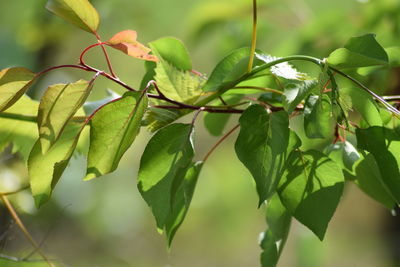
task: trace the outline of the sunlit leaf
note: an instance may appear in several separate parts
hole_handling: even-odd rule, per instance
[[[91,91],[92,85],[91,83],[83,80],[76,81],[78,82],[67,84],[58,84],[50,86],[43,95],[39,106],[38,117],[38,122],[40,141],[43,152],[46,152],[59,137],[64,129],[65,126],[77,111],[83,104]]]
[[[89,149],[86,180],[94,178],[114,171],[118,166],[120,159],[133,142],[140,128],[142,118],[147,107],[148,103],[147,97],[140,92],[127,92],[121,98],[111,102],[102,107],[92,118],[90,124],[90,145]]]
[[[90,115],[97,109],[102,106],[108,103],[109,102],[121,97],[122,96],[113,91],[109,89],[107,89],[107,96],[102,99],[95,101],[88,101],[84,103],[83,108],[85,112],[85,114],[89,116]]]
[[[367,34],[365,35],[351,38],[344,46],[344,48],[340,48],[334,51],[329,55],[328,60],[329,64],[336,67],[343,68],[354,68],[371,66],[380,65],[387,65],[389,60],[387,54],[380,44],[376,40],[374,34]]]
[[[348,171],[349,173],[354,174],[354,168],[356,164],[360,159],[360,155],[356,149],[350,142],[346,141],[344,142],[339,142],[330,145],[324,149],[324,153],[332,160],[337,164],[343,169]]]
[[[299,151],[292,153],[287,163],[286,169],[279,184],[278,191],[283,204],[295,218],[311,230],[322,240],[324,236],[329,222],[334,214],[343,192],[344,182],[344,178],[340,167],[322,153],[314,150],[303,153]]]
[[[178,69],[184,71],[192,71],[192,63],[188,52],[186,48],[183,43],[179,40],[175,38],[171,37],[165,37],[149,43],[150,47],[155,55],[161,60],[166,62]]]
[[[46,7],[49,11],[62,18],[68,22],[88,32],[96,34],[97,29],[99,24],[99,15],[96,10],[91,4],[88,0],[48,0]]]
[[[176,229],[175,225],[181,222],[174,217],[174,205],[179,202],[179,193],[181,186],[185,187],[184,182],[186,176],[189,180],[194,178],[190,173],[194,153],[192,141],[192,125],[188,124],[171,124],[158,131],[150,140],[141,158],[138,177],[138,187],[141,194],[144,199],[150,207],[156,220],[158,229],[162,231],[168,227],[167,234],[172,236]]]
[[[143,125],[148,127],[147,128],[152,132],[154,132],[167,125],[176,120],[187,113],[182,110],[157,108],[150,107],[147,111],[144,118]]]
[[[284,91],[284,99],[283,101],[285,109],[288,113],[292,113],[300,103],[308,97],[308,96],[316,87],[318,83],[316,80],[306,80],[306,81],[299,83],[291,83],[286,85]]]
[[[288,118],[288,114],[283,111],[268,114],[264,107],[260,105],[252,105],[244,112],[240,118],[240,132],[235,145],[235,150],[239,159],[248,169],[251,173],[256,183],[256,186],[259,197],[259,206],[263,201],[272,196],[281,177],[288,154],[289,139],[290,135]]]
[[[83,126],[83,123],[78,123],[70,121],[66,126],[65,129],[55,144],[47,151],[43,151],[39,139],[35,144],[29,156],[28,165],[28,169],[30,180],[30,184],[33,197],[34,197],[36,206],[39,207],[47,201],[50,197],[53,189],[67,166],[70,159],[75,149],[78,142],[78,138]]]
[[[0,112],[6,110],[16,102],[27,90],[32,83],[35,77],[35,73],[34,73],[29,70],[25,68],[9,68],[3,69],[0,73]]]
[[[142,44],[137,41],[137,35],[136,31],[130,30],[126,30],[121,32],[120,32],[113,36],[107,43],[112,47],[123,52],[124,53],[130,56],[140,59],[157,62],[159,60],[153,55],[149,54],[151,49]]]
[[[307,74],[299,72],[291,65],[287,62],[282,62],[271,67],[270,70],[276,76],[291,80],[299,80],[301,81],[309,79],[307,75]],[[257,58],[265,63],[269,63],[271,62],[279,59],[279,57],[275,57],[270,55],[256,53]]]

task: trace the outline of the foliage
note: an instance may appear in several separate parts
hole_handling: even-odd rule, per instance
[[[324,238],[329,223],[340,201],[347,181],[355,183],[368,195],[390,209],[400,203],[400,184],[399,157],[400,131],[398,123],[400,111],[357,80],[343,71],[364,71],[365,67],[388,68],[398,65],[399,47],[383,48],[372,33],[350,38],[343,48],[338,48],[323,59],[303,55],[274,57],[258,49],[254,51],[246,47],[232,51],[217,64],[209,77],[194,70],[188,51],[180,40],[170,37],[165,37],[149,43],[149,48],[137,41],[137,32],[130,30],[119,32],[106,42],[102,41],[97,31],[100,21],[96,9],[86,0],[48,0],[46,7],[51,12],[94,36],[97,41],[82,51],[79,64],[55,66],[37,73],[18,67],[5,69],[0,72],[0,120],[1,124],[0,149],[13,142],[14,152],[20,152],[27,162],[32,195],[38,208],[49,199],[85,132],[90,131],[88,151],[80,150],[87,158],[86,181],[114,171],[141,129],[145,128],[154,133],[142,154],[138,174],[138,189],[154,215],[158,230],[165,233],[170,245],[189,208],[200,172],[208,157],[227,136],[241,128],[234,147],[238,158],[253,176],[259,198],[258,207],[266,207],[266,219],[268,226],[261,239],[261,266],[276,266],[288,235],[292,219],[296,219],[310,229],[320,240]],[[38,104],[24,94],[33,83],[47,73],[60,68],[71,68],[93,73],[92,80],[49,86]],[[113,69],[105,47],[111,47],[145,63],[146,72],[140,89],[136,90],[118,78]],[[86,101],[100,75],[129,91],[120,97],[100,103],[85,116],[81,108],[92,104]],[[211,134],[222,138],[201,161],[195,160],[195,122],[201,112],[206,113],[204,123]],[[96,69],[84,61],[86,52],[97,46],[101,46],[110,71]],[[296,61],[301,68],[305,62],[316,65],[317,74],[299,72],[290,61]],[[224,133],[227,120],[234,114],[240,114],[239,125]],[[174,122],[194,111],[191,123]],[[292,122],[300,117],[301,126],[294,127]],[[255,20],[257,2],[253,0]],[[257,44],[253,33],[252,48]],[[388,97],[389,101],[396,101],[398,97]],[[322,141],[328,145],[318,146]],[[28,129],[28,138],[23,137]]]

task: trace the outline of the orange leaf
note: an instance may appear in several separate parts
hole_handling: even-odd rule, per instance
[[[125,30],[114,35],[107,43],[109,45],[114,48],[119,50],[130,56],[140,59],[157,62],[158,60],[156,56],[149,54],[151,49],[142,44],[137,41],[137,35],[136,31],[130,30]]]

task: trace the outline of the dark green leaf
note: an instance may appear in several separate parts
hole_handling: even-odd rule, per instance
[[[306,226],[311,230],[322,240],[325,234],[328,224],[332,217],[336,209],[343,192],[344,182],[344,178],[340,167],[334,162],[319,151],[311,150],[305,153],[298,151],[292,153],[287,163],[286,169],[279,184],[278,191],[283,204],[291,213],[295,218]]]
[[[179,190],[185,180],[185,177],[194,177],[187,171],[191,168],[194,152],[192,142],[192,125],[188,124],[171,124],[158,131],[150,140],[141,158],[138,179],[138,187],[141,194],[144,199],[150,207],[156,220],[158,229],[162,231],[168,226],[168,233],[172,236],[176,229],[175,225],[176,221],[180,223],[178,219],[174,219],[173,210],[174,203],[179,202]]]
[[[35,144],[29,156],[28,164],[28,168],[30,179],[30,184],[33,197],[34,197],[36,206],[39,207],[50,198],[51,193],[66,167],[77,145],[79,135],[83,127],[83,123],[78,123],[70,121],[66,126],[65,129],[57,141],[48,151],[44,152],[41,147],[39,139]]]
[[[283,105],[283,98],[281,94],[279,94],[271,92],[264,92],[266,93],[262,93],[259,97],[258,100],[271,105],[275,107],[282,107]]]
[[[127,92],[119,99],[109,103],[104,106],[95,114],[91,120],[90,135],[90,144],[88,158],[87,173],[85,181],[114,171],[118,166],[120,159],[133,142],[137,135],[140,127],[142,118],[147,107],[148,103],[147,97],[141,92]]]
[[[260,245],[263,250],[261,257],[261,263],[262,267],[275,267],[279,259],[281,253],[285,244],[289,231],[292,218],[290,214],[283,205],[280,200],[278,195],[275,193],[267,203],[266,220],[268,225],[268,229],[263,233]]]
[[[285,86],[284,93],[284,98],[283,102],[285,109],[288,113],[292,113],[301,102],[301,101],[305,100],[307,96],[311,93],[318,83],[316,80],[306,80],[306,81],[299,83],[291,83]]]
[[[8,68],[4,69],[0,72],[0,112],[4,111],[14,104],[27,90],[34,80],[36,74],[25,68]]]
[[[336,67],[343,68],[354,68],[371,66],[378,65],[388,65],[388,56],[385,51],[382,47],[376,40],[374,34],[367,34],[365,35],[351,38],[345,45],[344,48],[340,48],[334,51],[329,55],[328,60],[329,64]]]
[[[251,173],[256,183],[256,186],[259,197],[259,205],[274,193],[277,185],[282,174],[285,162],[288,156],[288,150],[290,133],[287,113],[283,111],[268,114],[266,110],[260,105],[252,105],[243,113],[240,119],[240,132],[235,145],[235,150],[240,160]]]
[[[47,9],[56,15],[86,31],[95,34],[97,30],[99,23],[99,16],[95,8],[91,4],[88,0],[48,0],[46,7]]]
[[[58,84],[50,86],[43,95],[39,106],[38,117],[38,122],[40,141],[43,152],[45,152],[57,141],[69,120],[72,118],[77,111],[83,104],[91,91],[92,83],[82,80],[76,81],[78,82],[67,84]]]
[[[334,121],[332,112],[332,108],[329,97],[325,94],[320,97],[312,95],[307,99],[304,110],[304,129],[306,134],[308,138],[328,138],[333,136],[333,125]]]

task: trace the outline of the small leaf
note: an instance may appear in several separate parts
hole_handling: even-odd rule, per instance
[[[291,213],[295,218],[311,230],[322,240],[324,237],[328,224],[332,217],[336,209],[343,192],[344,182],[344,178],[341,170],[339,166],[319,151],[311,150],[305,153],[298,151],[292,153],[288,162],[286,168],[279,185],[278,192],[283,204]]]
[[[4,111],[14,104],[28,89],[34,80],[36,74],[25,68],[8,68],[4,69],[0,72],[0,112]]]
[[[279,259],[279,257],[282,251],[287,239],[291,223],[291,215],[286,209],[281,202],[278,195],[275,193],[267,203],[266,219],[268,226],[268,230],[262,233],[262,239],[260,245],[263,250],[261,256],[261,263],[262,267],[275,267]]]
[[[232,79],[232,74],[236,69],[237,64],[242,60],[250,55],[250,48],[242,48],[235,50],[219,62],[214,69],[206,83],[201,90],[208,92],[216,91],[221,85],[226,84],[234,80],[239,77],[233,77]]]
[[[97,29],[99,24],[99,15],[96,10],[91,4],[88,0],[48,0],[46,7],[49,11],[80,28],[88,32],[96,34]]]
[[[344,48],[340,48],[332,52],[328,57],[328,61],[331,66],[342,68],[354,68],[371,66],[380,65],[387,65],[389,60],[387,54],[380,44],[376,40],[374,34],[367,34],[365,35],[351,38],[345,45]]]
[[[315,95],[311,95],[306,102],[304,110],[304,126],[305,132],[308,138],[328,138],[333,136],[333,126],[332,128],[334,122],[333,118],[331,105],[330,100],[328,96],[324,94],[321,98]]]
[[[354,174],[354,167],[360,159],[360,155],[356,149],[350,142],[346,141],[344,142],[339,142],[330,145],[324,149],[324,153],[332,160],[337,164],[343,169],[347,171],[351,174]]]
[[[157,228],[162,232],[168,225],[168,235],[172,236],[176,229],[172,226],[176,224],[171,221],[171,217],[174,212],[173,208],[174,204],[178,202],[179,194],[179,189],[184,182],[188,172],[192,165],[192,161],[194,154],[192,142],[192,125],[188,124],[171,124],[158,131],[151,139],[147,145],[141,158],[138,177],[138,187],[141,194],[144,199],[150,207],[157,223]]]
[[[90,124],[90,144],[88,156],[87,173],[85,181],[114,171],[118,166],[120,159],[133,142],[140,128],[142,118],[147,107],[148,103],[147,97],[141,92],[127,92],[121,98],[111,102],[102,107],[93,117]]]
[[[144,121],[141,123],[148,128],[150,132],[154,132],[169,124],[174,121],[188,113],[188,111],[179,110],[173,109],[168,109],[149,107],[146,112]]]
[[[150,43],[149,44],[153,52],[158,58],[158,59],[166,62],[178,69],[184,71],[192,71],[192,64],[187,50],[183,43],[179,40],[175,38],[170,37],[166,37],[157,40]]]
[[[121,32],[120,32],[113,36],[107,43],[112,47],[123,52],[124,53],[132,57],[149,61],[157,62],[159,60],[153,55],[149,54],[151,50],[142,44],[137,41],[137,35],[136,31],[130,30],[126,30]]]
[[[302,81],[310,79],[306,76],[308,75],[297,71],[294,67],[287,62],[282,62],[271,67],[270,70],[276,76],[291,80],[298,80]],[[280,59],[279,57],[275,57],[270,55],[256,53],[256,58],[257,58],[265,63],[269,63],[274,61]]]
[[[84,111],[87,116],[91,115],[95,110],[108,103],[109,102],[121,97],[122,96],[113,91],[109,89],[107,89],[106,92],[107,92],[107,96],[102,99],[95,101],[88,101],[84,103],[83,107]]]
[[[299,83],[291,83],[285,86],[284,93],[284,102],[283,102],[285,109],[288,113],[292,113],[301,102],[301,101],[305,100],[308,96],[316,87],[318,83],[316,80],[306,80],[306,81]]]
[[[283,111],[268,114],[266,110],[260,105],[252,105],[244,112],[240,118],[240,132],[235,145],[235,150],[239,159],[251,173],[256,183],[256,186],[259,197],[259,206],[263,201],[272,196],[275,190],[283,171],[285,162],[288,156],[289,137],[290,135],[288,118],[288,114]]]
[[[60,136],[65,126],[83,104],[91,91],[92,83],[82,80],[76,81],[78,82],[67,84],[58,84],[50,86],[43,95],[39,106],[38,117],[38,122],[40,141],[43,152],[46,152],[56,141]]]
[[[28,165],[28,169],[30,180],[30,184],[33,197],[34,197],[36,206],[39,207],[49,199],[53,189],[67,166],[70,159],[77,144],[80,132],[82,131],[83,123],[69,122],[65,128],[59,139],[49,150],[45,152],[41,149],[41,145],[39,139],[35,144],[29,156]]]

